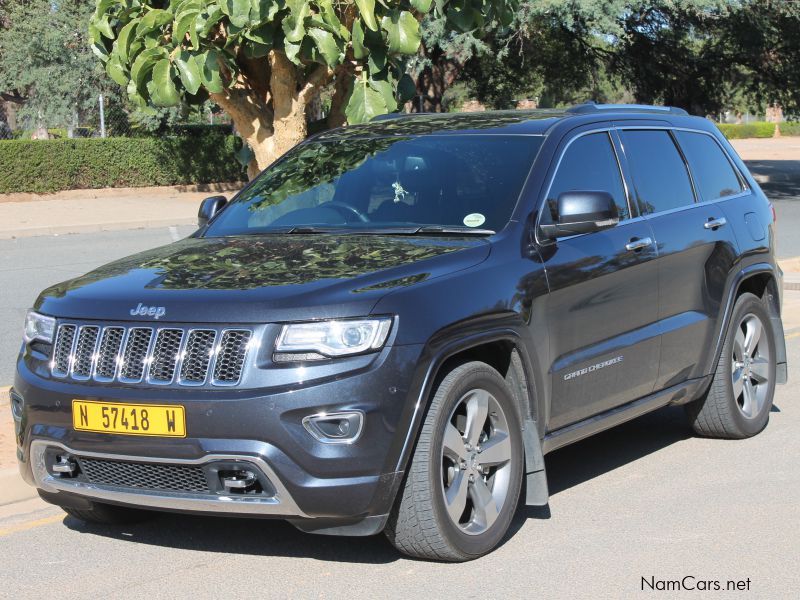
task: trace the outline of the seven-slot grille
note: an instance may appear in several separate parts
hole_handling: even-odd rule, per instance
[[[234,386],[240,381],[253,333],[246,329],[185,329],[176,327],[154,328],[138,326],[127,328],[119,326],[79,325],[66,323],[59,326],[55,341],[51,369],[53,376],[84,381],[92,379],[98,382],[144,383],[162,385],[176,384],[198,386],[208,383],[217,386]]]

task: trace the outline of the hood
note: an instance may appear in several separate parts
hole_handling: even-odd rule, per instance
[[[85,275],[48,288],[39,296],[35,308],[42,313],[64,318],[154,322],[251,323],[367,315],[380,298],[392,290],[473,266],[485,260],[491,249],[486,239],[351,235],[324,235],[277,235],[212,238],[191,238],[125,258],[99,268]]]

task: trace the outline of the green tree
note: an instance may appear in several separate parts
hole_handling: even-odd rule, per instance
[[[37,126],[66,127],[71,125],[76,115],[88,108],[96,106],[98,94],[109,91],[113,86],[104,78],[88,47],[88,38],[84,27],[93,10],[84,0],[8,0],[2,4],[3,14],[0,29],[0,91],[5,99],[21,104],[19,116]]]
[[[486,23],[509,18],[506,8],[517,0],[370,0],[305,2],[296,0],[99,0],[88,28],[93,48],[114,80],[126,87],[129,97],[140,105],[170,106],[182,101],[197,102],[209,96],[230,115],[237,129],[255,153],[249,171],[253,175],[307,135],[305,108],[326,86],[334,85],[329,124],[358,123],[393,110],[413,92],[413,82],[405,74],[407,59],[417,53],[420,45],[419,19],[432,12],[477,37]]]

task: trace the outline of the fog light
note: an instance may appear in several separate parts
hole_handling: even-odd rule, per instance
[[[21,421],[23,415],[24,401],[22,397],[14,390],[12,389],[10,393],[11,406],[12,416],[15,421]]]
[[[314,438],[323,443],[354,443],[359,437],[363,427],[364,413],[360,411],[347,411],[332,413],[321,413],[308,416],[303,419],[303,424],[305,428]]]

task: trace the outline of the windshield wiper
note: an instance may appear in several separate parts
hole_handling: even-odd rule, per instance
[[[484,236],[496,234],[494,230],[456,226],[424,225],[364,228],[356,227],[325,227],[309,225],[298,225],[288,227],[271,229],[255,232],[250,235],[277,234],[329,234],[352,235],[446,235],[462,236],[467,235]]]
[[[482,229],[463,226],[451,226],[425,225],[417,228],[413,233],[418,234],[451,235],[474,235],[483,236],[492,235],[496,233],[494,230],[486,229]]]

